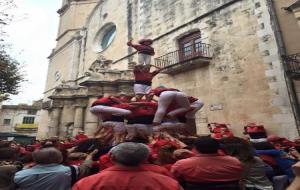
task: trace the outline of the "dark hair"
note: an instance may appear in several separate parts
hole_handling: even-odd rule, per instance
[[[175,158],[173,157],[173,153],[177,148],[173,145],[167,145],[169,144],[165,145],[159,148],[158,153],[158,159],[161,165],[162,164],[172,164],[176,162]]]
[[[17,159],[17,161],[19,161],[24,164],[33,162],[33,160],[32,153],[28,153],[23,156]]]
[[[132,138],[128,140],[126,140],[126,142],[130,142],[139,143],[148,144],[149,142],[149,140],[147,136],[143,136],[139,134],[136,135]]]
[[[95,138],[93,139],[87,139],[78,143],[77,147],[75,148],[75,152],[80,152],[87,153],[91,152],[96,149],[99,151],[94,155],[92,159],[96,161],[97,159],[98,161],[99,157],[109,152],[112,147],[112,146],[109,145],[102,142],[101,140]]]
[[[233,156],[239,159],[240,161],[245,162],[250,162],[254,160],[254,149],[249,142],[244,139],[237,137],[230,137],[223,140],[223,148],[225,152],[229,155]]]
[[[1,141],[0,139],[0,148],[5,148],[9,147],[9,144],[11,144],[7,141]]]
[[[269,142],[258,142],[256,143],[252,143],[252,145],[255,149],[260,150],[264,150],[275,149],[275,147]]]
[[[0,148],[0,160],[10,160],[12,161],[16,159],[18,152],[16,149],[8,147],[4,147],[6,148]]]
[[[93,151],[94,149],[98,149],[103,146],[103,144],[100,140],[95,138],[90,138],[92,139],[87,139],[83,141],[79,142],[75,149],[75,152],[79,152],[88,153]]]
[[[218,141],[210,137],[201,137],[197,138],[194,145],[195,145],[196,150],[200,153],[204,154],[208,154],[217,153],[219,148],[220,148],[220,145]]]

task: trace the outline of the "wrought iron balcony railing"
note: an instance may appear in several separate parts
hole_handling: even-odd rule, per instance
[[[187,46],[181,49],[171,52],[159,57],[155,58],[155,65],[163,69],[162,72],[169,73],[174,73],[194,68],[194,67],[191,66],[200,66],[204,64],[205,63],[209,63],[211,56],[210,45],[208,44],[203,43],[199,42],[189,46]]]
[[[300,77],[300,53],[296,53],[298,54],[294,54],[286,56],[283,57],[285,64],[285,69],[288,75],[289,74],[295,76],[296,76]]]

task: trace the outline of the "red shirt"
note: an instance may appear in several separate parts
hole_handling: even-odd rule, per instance
[[[92,107],[98,105],[105,105],[110,106],[117,103],[114,101],[110,98],[110,97],[104,97],[97,99],[92,105]]]
[[[136,49],[138,52],[139,53],[141,53],[153,56],[155,54],[154,49],[153,47],[147,45],[137,44],[133,44],[130,42],[128,42],[127,45],[132,47]]]
[[[147,163],[143,163],[142,165],[141,163],[141,168],[146,169],[144,170],[150,171],[161,174],[166,176],[173,177],[171,173],[165,168],[158,165]],[[112,163],[108,154],[104,154],[106,155],[102,155],[99,159],[100,169],[103,170],[111,167],[115,165]]]
[[[95,189],[104,190],[164,190],[180,190],[181,188],[177,181],[169,177],[146,170],[140,167],[130,167],[118,166],[114,166],[107,169],[95,175],[89,176],[80,180],[73,186],[72,190],[91,190]]]
[[[151,92],[152,93],[157,96],[160,96],[161,93],[165,91],[179,91],[179,90],[171,88],[163,88],[157,87],[159,88],[152,89]]]
[[[86,135],[82,134],[77,134],[75,137],[76,140],[78,141],[82,141],[88,139],[88,137]]]
[[[128,117],[128,118],[132,118],[142,116],[150,116],[155,115],[157,108],[158,105],[157,102],[137,102],[141,104],[137,105],[134,105],[130,106],[129,103],[127,109],[131,111],[132,112]],[[124,105],[124,109],[126,109],[125,107]]]
[[[160,71],[161,70],[156,70],[152,72],[148,72],[144,71],[143,70],[136,67],[135,67],[133,72],[135,77],[135,81],[147,81],[151,82],[155,75],[157,75]]]
[[[177,161],[172,167],[171,172],[177,179],[183,179],[187,182],[203,183],[216,182],[224,182],[235,181],[241,179],[243,171],[242,165],[239,160],[233,157],[224,155],[212,154],[198,154],[197,156]]]

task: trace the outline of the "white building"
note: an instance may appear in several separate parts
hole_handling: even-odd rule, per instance
[[[13,134],[20,134],[30,136],[36,136],[37,131],[40,117],[41,103],[39,100],[32,105],[21,104],[17,105],[2,105],[0,109],[0,134],[8,134],[6,133]]]

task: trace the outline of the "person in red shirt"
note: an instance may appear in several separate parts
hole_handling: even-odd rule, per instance
[[[237,159],[233,157],[225,155],[219,155],[218,150],[220,146],[218,141],[210,137],[199,137],[195,143],[195,148],[197,152],[197,156],[177,161],[172,167],[171,172],[178,180],[182,180],[187,186],[192,185],[197,186],[198,184],[200,190],[201,185],[206,184],[207,186],[211,185],[215,187],[216,186],[221,186],[225,183],[233,183],[237,185],[242,176],[243,168],[241,162]]]
[[[101,117],[103,124],[102,122],[102,127],[107,128],[108,128],[112,127],[113,129],[114,134],[115,144],[117,144],[123,141],[125,136],[125,132],[124,117],[127,115],[131,114],[131,111],[127,109],[123,105],[123,101],[128,101],[128,99],[126,99],[114,96],[109,96],[107,97],[102,97],[98,99],[93,103],[91,108],[90,109],[91,112],[96,115]]]
[[[138,134],[145,135],[150,135],[152,132],[152,122],[157,109],[157,103],[155,102],[134,102],[130,103],[130,109],[132,113],[128,117],[127,126],[126,124],[127,134],[128,132],[126,139],[129,140],[131,139]]]
[[[90,190],[94,189],[117,190],[115,189],[123,190],[127,189],[138,190],[180,190],[182,189],[177,181],[170,177],[149,171],[141,167],[141,164],[148,159],[149,155],[149,150],[146,145],[139,143],[122,143],[112,148],[111,153],[111,159],[114,164],[115,165],[95,175],[84,178],[80,180],[73,186],[72,190]]]
[[[151,90],[152,80],[160,71],[160,68],[156,67],[158,69],[154,70],[156,71],[150,72],[151,67],[150,65],[145,66],[137,65],[134,68],[134,74],[135,80],[134,87],[134,91],[136,99],[136,101],[140,101],[144,95],[146,95],[146,99],[148,98],[148,94],[149,94]]]
[[[158,107],[153,120],[153,124],[155,125],[159,125],[162,121],[165,115],[170,118],[175,118],[177,114],[178,115],[182,113],[184,113],[190,110],[190,104],[188,98],[184,93],[179,91],[180,90],[169,88],[159,87],[155,89],[154,89],[150,92],[159,97],[158,103]],[[167,112],[168,107],[173,103],[175,103],[177,108],[168,113]]]
[[[75,137],[76,141],[80,141],[78,142],[85,140],[89,138],[84,134],[84,131],[80,130],[79,130],[77,135]]]
[[[151,56],[155,55],[154,48],[150,45],[154,42],[150,39],[142,39],[138,41],[138,44],[133,43],[131,39],[127,44],[129,46],[135,48],[138,52],[138,64],[143,65],[150,65],[151,63]]]
[[[100,115],[100,117],[102,113],[107,113],[113,115],[120,116],[129,115],[131,111],[120,108],[114,107],[114,105],[121,103],[122,103],[120,100],[114,97],[110,96],[107,97],[102,97],[96,100],[92,105],[90,109],[90,111],[94,114],[98,116]]]

